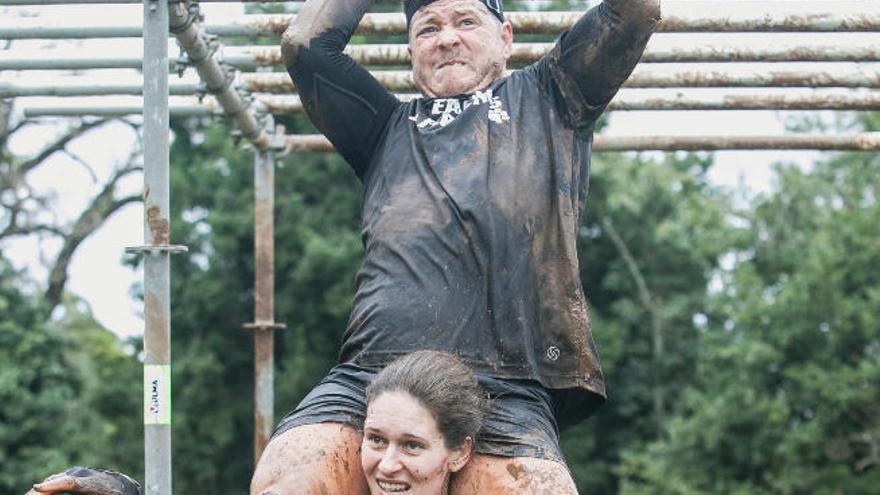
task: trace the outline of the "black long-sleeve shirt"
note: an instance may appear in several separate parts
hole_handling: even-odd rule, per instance
[[[357,291],[339,360],[378,367],[403,354],[420,349],[451,350],[479,372],[502,378],[537,380],[548,388],[566,390],[565,410],[558,411],[561,425],[584,416],[604,400],[605,388],[581,286],[575,244],[587,192],[593,125],[637,62],[660,15],[657,0],[609,0],[586,13],[547,56],[473,94],[400,102],[343,52],[370,0],[328,0],[308,3],[284,38],[283,53],[309,116],[353,168],[364,185],[362,233],[366,257],[357,277]]]

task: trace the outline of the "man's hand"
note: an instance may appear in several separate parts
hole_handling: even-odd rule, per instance
[[[86,495],[142,495],[141,488],[138,482],[121,473],[106,470],[77,467],[73,467],[62,473],[51,475],[42,482],[34,485],[33,489],[24,495],[30,495],[72,493]]]

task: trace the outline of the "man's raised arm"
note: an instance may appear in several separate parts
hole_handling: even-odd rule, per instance
[[[363,174],[383,131],[388,117],[397,105],[399,101],[386,90],[362,67],[343,52],[364,14],[374,0],[308,0],[282,36],[281,50],[284,63],[297,87],[304,106],[313,123],[326,135],[359,175]]]
[[[562,73],[557,81],[564,97],[571,98],[574,89],[589,107],[601,109],[608,103],[636,66],[653,31],[660,18],[660,0],[605,0],[601,4],[589,10],[562,38],[551,56],[551,61]]]

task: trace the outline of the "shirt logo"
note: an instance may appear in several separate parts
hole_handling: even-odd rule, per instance
[[[501,124],[509,121],[510,117],[503,107],[503,103],[499,97],[494,95],[491,88],[484,91],[478,91],[469,97],[461,99],[455,98],[440,98],[433,100],[428,116],[415,115],[410,117],[411,121],[416,122],[418,128],[422,129],[427,127],[438,128],[445,127],[464,111],[473,106],[489,105],[488,117],[490,121]]]

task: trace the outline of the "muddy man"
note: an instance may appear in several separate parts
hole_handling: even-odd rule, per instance
[[[594,124],[634,68],[660,17],[660,0],[607,0],[586,12],[543,58],[528,67],[508,73],[506,65],[512,51],[513,30],[505,15],[502,0],[404,0],[413,76],[421,97],[403,102],[383,88],[372,75],[343,52],[372,0],[308,0],[282,37],[282,56],[311,120],[326,135],[363,183],[362,232],[366,257],[356,279],[357,288],[337,367],[280,423],[257,466],[251,485],[251,495],[368,494],[370,490],[360,462],[366,386],[380,369],[399,356],[423,349],[449,351],[471,367],[493,404],[475,445],[473,458],[451,478],[452,494],[573,494],[577,491],[559,448],[558,431],[588,417],[605,399],[605,390],[579,275],[576,240],[587,191]],[[407,483],[405,472],[391,492],[417,495],[417,482]]]
[[[308,0],[284,34],[281,53],[310,118],[351,166],[363,184],[362,225],[365,259],[356,279],[356,291],[338,365],[278,426],[257,467],[251,486],[251,494],[368,494],[367,481],[357,466],[365,408],[363,389],[379,369],[395,358],[419,349],[450,351],[475,370],[484,389],[492,398],[493,408],[478,438],[473,459],[452,479],[452,494],[577,493],[558,445],[558,431],[589,416],[604,400],[605,390],[580,281],[575,243],[587,192],[593,128],[600,114],[636,65],[660,17],[659,0],[608,0],[585,13],[546,56],[526,68],[507,73],[506,66],[513,47],[513,30],[500,0],[404,0],[414,81],[421,96],[402,103],[343,52],[372,0]],[[413,493],[401,484],[401,493]]]

